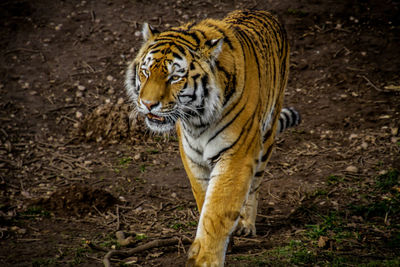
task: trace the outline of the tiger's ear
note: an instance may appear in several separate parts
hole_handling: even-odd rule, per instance
[[[142,31],[142,35],[145,42],[159,34],[159,31],[155,29],[147,23],[144,23],[143,26]]]
[[[221,39],[213,39],[206,42],[206,44],[209,48],[208,47],[209,54],[211,59],[216,60],[222,51],[223,45],[223,38],[219,38]]]

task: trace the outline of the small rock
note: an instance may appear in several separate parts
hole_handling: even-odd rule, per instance
[[[361,144],[361,148],[365,150],[366,149],[368,148],[368,144],[365,142],[364,142]]]
[[[141,154],[139,153],[134,156],[134,160],[139,160],[141,158]]]
[[[116,237],[118,241],[125,239],[125,235],[123,231],[117,231],[115,234]]]
[[[177,195],[174,191],[171,195],[171,197],[176,198],[177,196]]]
[[[358,136],[358,135],[353,133],[353,134],[350,135],[349,138],[351,140],[359,137]]]
[[[86,87],[82,85],[79,85],[77,86],[78,90],[82,91],[86,90]]]
[[[106,77],[107,81],[113,81],[114,80],[113,76],[109,75]]]
[[[348,166],[345,170],[346,172],[357,173],[358,172],[358,168],[355,166],[352,165]]]
[[[60,30],[63,25],[64,24],[57,24],[59,25],[55,26],[55,30],[58,31]]]
[[[22,235],[26,233],[28,231],[26,229],[22,228],[18,229],[17,232],[18,234],[22,234]]]
[[[29,192],[25,191],[21,191],[21,195],[25,197],[26,198],[31,198],[31,196]]]
[[[384,175],[388,173],[388,171],[386,170],[381,170],[381,172],[380,170],[378,174],[380,175]]]
[[[89,160],[85,160],[83,164],[85,165],[83,166],[88,166],[92,164],[92,161]]]
[[[79,111],[77,111],[75,115],[76,118],[78,119],[82,118],[83,114]]]

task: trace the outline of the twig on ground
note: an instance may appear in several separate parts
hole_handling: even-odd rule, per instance
[[[81,106],[76,104],[70,104],[72,105],[59,106],[61,107],[54,108],[44,112],[44,114],[48,114],[54,112],[64,109],[72,108]]]
[[[366,76],[362,75],[361,76],[362,78],[367,81],[367,83],[371,86],[376,90],[380,92],[384,91],[383,90],[374,85]]]
[[[126,23],[133,24],[135,28],[138,28],[137,23],[137,21],[130,20],[123,18],[122,14],[120,17],[121,21],[125,22]]]
[[[85,241],[87,242],[85,242],[88,247],[94,250],[96,250],[104,252],[108,252],[109,251],[105,248],[99,246],[95,244],[88,240]]]
[[[171,237],[173,238],[163,239],[157,239],[149,242],[140,246],[127,250],[112,250],[108,252],[105,256],[103,260],[103,263],[105,267],[109,267],[111,266],[110,261],[113,256],[125,257],[129,257],[133,254],[154,248],[164,247],[169,246],[183,244],[188,244],[192,243],[192,240],[186,237],[181,238],[175,237]]]
[[[120,220],[119,209],[119,205],[116,205],[116,214],[117,218],[116,231],[119,231],[120,229],[119,230],[120,226]]]
[[[15,48],[17,49],[9,50],[3,53],[4,55],[12,53],[21,52],[39,53],[41,53],[41,51],[40,50],[36,50],[24,48]]]

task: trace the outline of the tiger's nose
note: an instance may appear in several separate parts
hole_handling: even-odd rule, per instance
[[[142,100],[142,103],[146,106],[149,111],[150,111],[155,107],[159,105],[159,102],[152,101]]]

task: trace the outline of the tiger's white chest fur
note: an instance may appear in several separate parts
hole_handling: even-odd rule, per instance
[[[229,140],[228,140],[224,134],[220,134],[215,136],[215,138],[211,138],[215,135],[216,129],[211,126],[199,136],[195,137],[190,134],[184,130],[182,132],[182,143],[185,154],[194,162],[201,166],[206,167],[211,171],[212,165],[212,159],[217,155],[219,151],[230,144]]]

